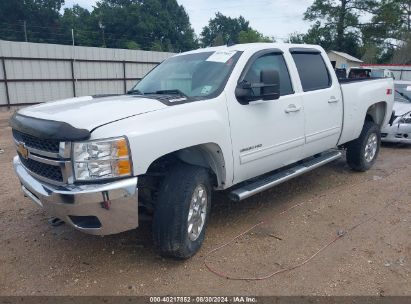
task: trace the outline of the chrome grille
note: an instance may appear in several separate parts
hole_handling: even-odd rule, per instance
[[[72,167],[70,159],[69,160],[71,144],[66,142],[60,142],[56,140],[39,138],[14,130],[13,131],[13,135],[21,163],[29,172],[33,177],[51,184],[60,185],[73,183],[72,171]]]

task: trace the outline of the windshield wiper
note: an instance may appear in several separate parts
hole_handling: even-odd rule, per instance
[[[410,102],[411,102],[411,98],[409,97],[403,93],[397,90],[395,90],[399,95],[406,99]]]
[[[145,95],[155,94],[160,95],[179,95],[183,97],[188,98],[188,96],[178,89],[170,89],[168,90],[160,90],[153,92],[149,93],[145,93]]]
[[[145,94],[140,91],[141,90],[136,89],[132,89],[132,90],[127,91],[127,95],[143,95]]]

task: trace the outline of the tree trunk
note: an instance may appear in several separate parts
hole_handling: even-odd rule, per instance
[[[341,1],[341,5],[340,9],[338,22],[337,25],[337,50],[340,51],[341,51],[343,47],[344,33],[345,25],[347,0],[339,0]]]

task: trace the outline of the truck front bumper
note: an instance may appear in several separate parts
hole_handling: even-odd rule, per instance
[[[137,177],[130,178],[108,183],[100,184],[54,186],[43,183],[32,177],[21,163],[17,155],[13,160],[14,169],[21,183],[22,190],[26,196],[52,216],[61,219],[75,228],[83,232],[96,235],[105,235],[114,234],[133,229],[138,228],[138,200]]]

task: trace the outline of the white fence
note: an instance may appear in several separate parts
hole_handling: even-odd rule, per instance
[[[123,94],[159,63],[172,55],[172,53],[86,47],[18,42],[0,41],[0,107],[25,105],[78,96],[102,94]]]

